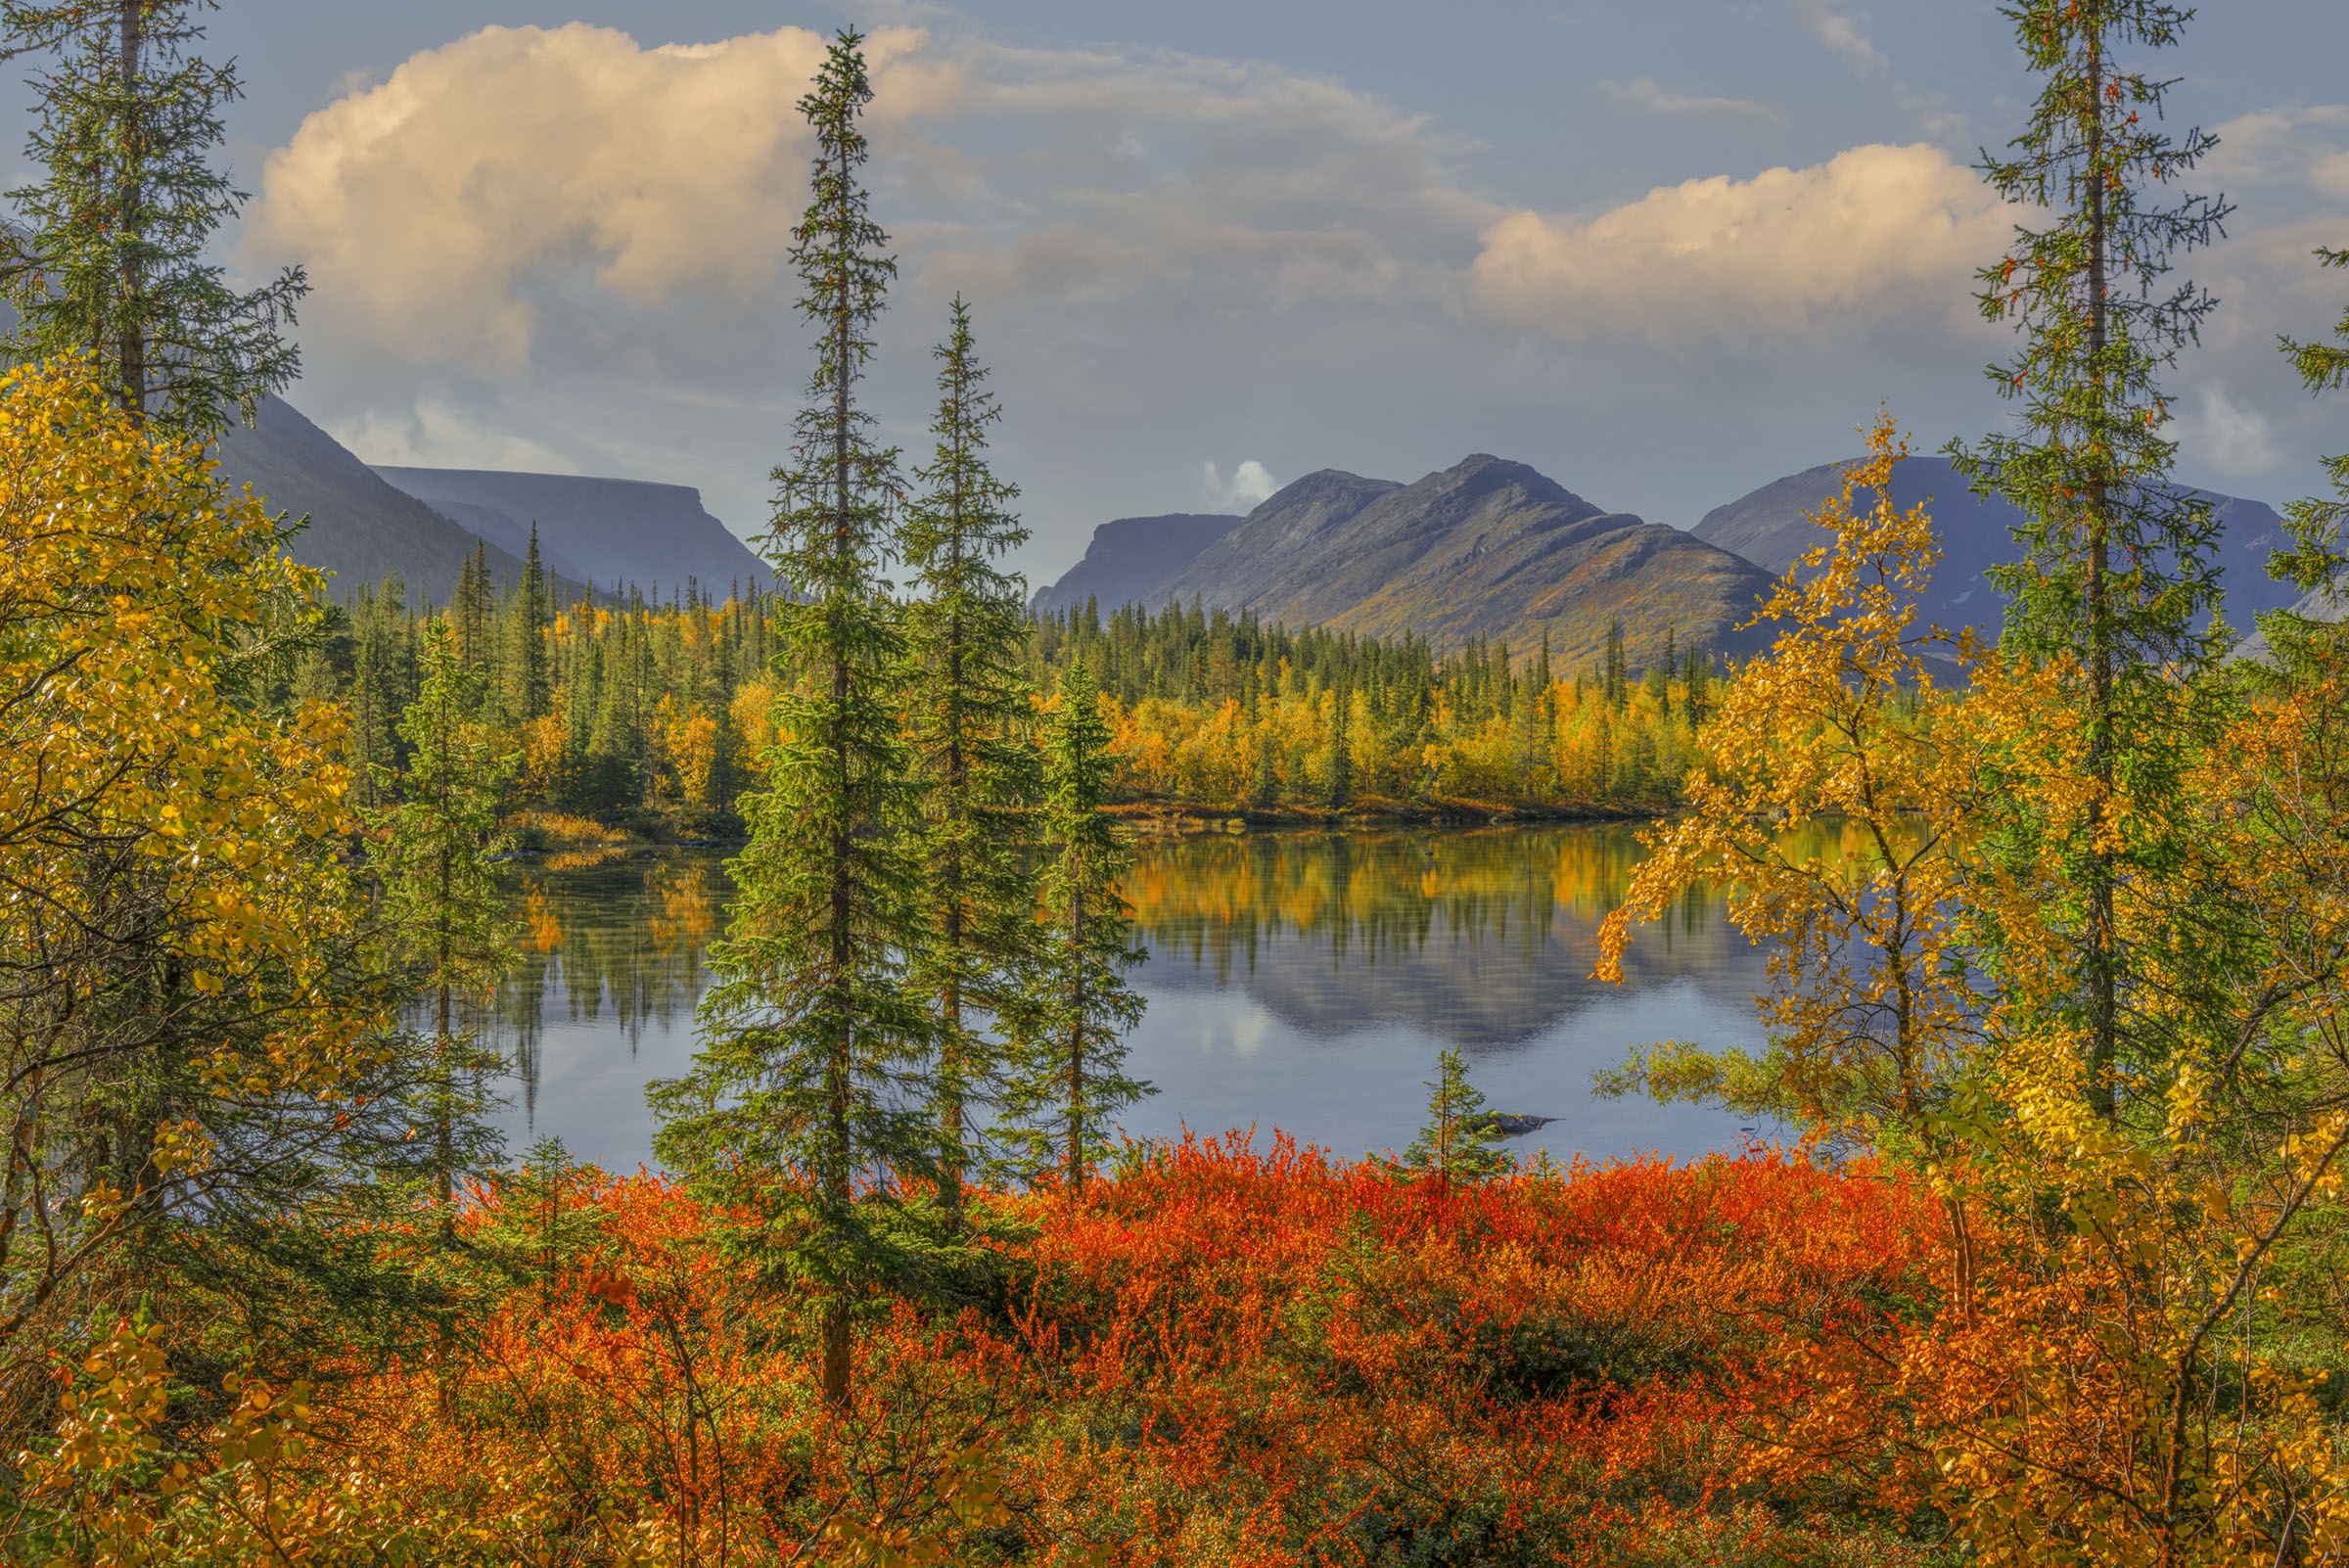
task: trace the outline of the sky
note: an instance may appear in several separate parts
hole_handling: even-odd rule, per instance
[[[1600,506],[1679,526],[1781,475],[1848,455],[1880,401],[1928,448],[2008,419],[1983,369],[2013,342],[1972,306],[1972,271],[1997,259],[2013,223],[1972,166],[2019,129],[2034,86],[1996,5],[1978,0],[1452,0],[1405,6],[1382,0],[1001,0],[951,6],[896,0],[222,0],[206,53],[237,58],[246,87],[225,153],[252,203],[221,248],[242,278],[300,264],[313,287],[299,327],[305,372],[289,398],[369,461],[596,474],[691,484],[737,533],[756,535],[811,360],[785,259],[811,145],[794,107],[831,30],[863,27],[876,79],[870,181],[900,263],[868,393],[889,437],[921,458],[948,300],[965,296],[1004,411],[994,449],[1035,535],[1016,563],[1040,582],[1066,569],[1103,520],[1172,511],[1244,511],[1275,486],[1325,466],[1407,482],[1480,450],[1528,462]],[[2349,448],[2349,398],[2311,400],[2274,348],[2278,333],[2322,334],[2349,302],[2349,275],[2317,269],[2311,247],[2349,244],[2349,2],[2211,0],[2158,66],[2175,128],[2211,127],[2222,145],[2184,187],[2237,203],[2226,240],[2180,266],[2223,299],[2203,340],[2168,375],[2187,480],[2276,503],[2319,488],[2318,455]]]

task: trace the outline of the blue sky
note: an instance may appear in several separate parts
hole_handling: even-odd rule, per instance
[[[2032,88],[1994,6],[1962,0],[1652,0],[1642,4],[1114,4],[1058,0],[964,5],[228,0],[211,23],[215,51],[239,56],[251,93],[232,120],[234,161],[257,200],[230,254],[247,270],[299,260],[316,284],[301,329],[309,372],[292,399],[371,459],[603,473],[695,484],[737,531],[752,532],[806,360],[779,264],[806,151],[791,109],[819,35],[850,20],[876,31],[875,188],[904,263],[872,396],[899,440],[919,445],[929,346],[955,289],[970,296],[1007,411],[998,450],[1037,534],[1022,564],[1049,577],[1113,515],[1244,507],[1267,484],[1326,465],[1406,480],[1481,449],[1529,461],[1597,503],[1677,525],[1781,474],[1846,454],[1879,399],[1931,445],[2003,417],[1979,371],[2004,338],[1970,318],[1966,272],[1994,258],[2006,224],[1967,166],[2015,130]],[[2271,348],[2276,331],[2318,332],[2339,313],[2349,280],[2305,263],[2310,244],[2349,244],[2349,5],[2337,0],[2240,0],[2208,6],[2162,68],[2178,77],[2173,119],[2220,128],[2226,143],[2205,179],[2242,204],[2228,243],[2188,264],[2227,298],[2207,344],[2174,373],[2189,479],[2273,501],[2314,487],[2316,455],[2349,446],[2349,402],[2311,403]]]

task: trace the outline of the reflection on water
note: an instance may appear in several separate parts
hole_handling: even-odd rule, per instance
[[[1127,1117],[1135,1135],[1276,1127],[1344,1154],[1405,1146],[1419,1122],[1437,1049],[1456,1042],[1495,1107],[1559,1119],[1513,1148],[1600,1157],[1659,1149],[1689,1155],[1741,1142],[1741,1130],[1715,1113],[1591,1099],[1590,1072],[1621,1060],[1626,1047],[1667,1037],[1758,1046],[1752,996],[1764,984],[1762,956],[1728,924],[1719,897],[1695,892],[1634,943],[1621,989],[1590,981],[1595,933],[1641,853],[1628,826],[1579,825],[1413,833],[1212,837],[1141,846],[1128,890],[1150,959],[1132,974],[1150,1008],[1133,1037],[1130,1070],[1162,1089]],[[704,985],[702,958],[732,891],[718,855],[686,852],[567,871],[537,865],[519,873],[514,895],[530,928],[528,963],[498,996],[501,1037],[516,1068],[508,1127],[517,1139],[559,1132],[578,1155],[626,1169],[650,1157],[643,1083],[684,1071],[694,1050],[692,1013]]]
[[[642,1128],[644,1133],[625,1149],[625,1166],[649,1157],[649,1122],[644,1115],[642,1086],[649,1078],[673,1075],[692,1054],[694,1011],[706,983],[705,949],[720,929],[732,887],[720,855],[702,851],[604,860],[572,870],[542,863],[523,868],[511,890],[524,929],[522,962],[495,997],[489,1038],[507,1055],[515,1082],[510,1126],[527,1136],[560,1133],[583,1157],[609,1159],[613,1131]]]

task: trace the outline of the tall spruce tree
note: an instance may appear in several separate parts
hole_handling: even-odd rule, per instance
[[[444,617],[427,624],[421,645],[421,686],[398,724],[409,755],[402,770],[378,769],[377,787],[399,802],[378,818],[385,837],[376,863],[386,930],[396,957],[412,970],[430,1012],[434,1046],[426,1114],[433,1132],[431,1175],[438,1197],[443,1237],[452,1233],[456,1178],[481,1161],[488,1136],[478,1119],[487,1100],[482,1082],[496,1060],[477,1048],[476,1035],[460,1020],[460,1006],[475,1012],[516,958],[516,930],[495,886],[499,792],[516,761],[481,718],[481,678],[459,657],[454,632]]]
[[[1002,1064],[994,1025],[1009,1016],[1036,946],[1036,885],[1026,855],[1040,779],[1029,727],[1031,690],[1023,666],[1028,625],[1023,582],[995,563],[1029,536],[1008,507],[1019,491],[993,476],[985,459],[988,430],[1001,415],[975,353],[968,307],[958,297],[950,306],[948,339],[933,352],[941,367],[934,460],[915,471],[925,489],[905,510],[898,547],[917,594],[908,614],[909,708],[923,799],[924,933],[912,946],[914,982],[937,1012],[936,1110],[940,1191],[950,1223],[958,1222],[964,1179],[973,1160],[970,1103],[987,1093]]]
[[[2220,648],[2203,622],[2220,597],[2211,552],[2217,527],[2207,499],[2168,483],[2176,450],[2158,379],[2216,304],[2205,290],[2169,278],[2174,255],[2217,238],[2229,210],[2223,202],[2188,195],[2163,204],[2159,193],[2191,169],[2216,139],[2198,130],[2174,138],[2158,126],[2167,83],[2119,63],[2122,50],[2173,47],[2192,11],[2161,0],[2022,0],[2004,8],[2031,69],[2045,79],[2028,124],[2004,158],[1986,156],[1983,170],[2004,197],[2048,212],[2046,228],[2018,228],[2010,253],[1981,273],[1983,314],[2020,327],[2022,350],[1988,371],[2001,394],[2018,403],[2017,431],[1950,451],[1980,491],[2004,497],[2022,510],[2021,560],[1993,574],[2009,602],[2004,643],[2022,657],[2075,664],[2089,726],[2087,765],[2097,794],[2072,843],[2056,846],[2076,936],[2080,992],[2073,1011],[2089,1041],[2088,1096],[2102,1115],[2115,1112],[2126,977],[2115,899],[2132,864],[2160,860],[2161,810],[2130,811],[2131,831],[2115,832],[2118,783],[2150,800],[2169,793],[2188,735],[2178,673],[2202,667]]]
[[[43,173],[37,182],[12,192],[19,223],[0,247],[0,293],[20,315],[7,346],[22,359],[87,353],[125,409],[177,435],[209,440],[236,415],[250,421],[261,397],[290,384],[299,371],[299,351],[281,338],[308,285],[299,269],[290,267],[256,290],[239,293],[207,254],[213,232],[247,200],[209,161],[224,135],[222,110],[241,93],[233,66],[212,66],[190,51],[204,33],[195,19],[212,0],[0,0],[8,56],[46,53],[53,61],[35,79],[41,102],[27,153]]]
[[[771,1215],[784,1240],[775,1258],[816,1303],[821,1394],[837,1409],[852,1404],[852,1314],[900,1264],[891,1236],[900,1175],[930,1170],[932,1139],[918,1093],[934,1023],[906,985],[904,939],[916,926],[920,871],[910,762],[899,719],[904,640],[879,576],[898,485],[898,451],[879,445],[855,394],[873,348],[871,330],[896,268],[858,174],[868,150],[858,122],[872,95],[858,33],[840,33],[800,108],[816,134],[811,197],[791,254],[804,288],[798,308],[817,334],[809,401],[795,422],[795,464],[774,474],[781,492],[770,555],[791,594],[774,605],[785,688],[775,703],[779,741],[766,756],[767,789],[742,801],[752,839],[731,866],[739,891],[725,939],[712,950],[716,982],[703,1004],[704,1045],[689,1079],[654,1087],[662,1158]]]
[[[1090,672],[1080,659],[1061,676],[1047,729],[1044,775],[1048,794],[1043,899],[1050,923],[1035,985],[1022,1005],[1019,1025],[1021,1061],[1005,1099],[1007,1140],[1019,1150],[1010,1169],[1032,1180],[1055,1170],[1068,1189],[1078,1191],[1110,1148],[1111,1117],[1156,1088],[1125,1075],[1125,1034],[1140,1017],[1146,1004],[1124,982],[1122,970],[1146,955],[1130,944],[1130,911],[1119,885],[1129,858],[1111,822],[1101,814],[1111,771],[1110,737]]]

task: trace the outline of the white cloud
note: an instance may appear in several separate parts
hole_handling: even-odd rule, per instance
[[[2191,455],[2229,476],[2256,476],[2274,471],[2282,461],[2275,446],[2271,423],[2264,414],[2234,399],[2225,384],[2213,382],[2198,388],[2198,409],[2182,423],[2184,439]]]
[[[1630,107],[1649,113],[1687,114],[1767,123],[1783,123],[1785,115],[1773,107],[1752,100],[1686,94],[1663,88],[1652,77],[1639,77],[1629,81],[1607,80],[1600,83],[1603,90]]]
[[[597,288],[628,300],[654,300],[688,283],[714,282],[740,295],[770,279],[789,244],[790,196],[802,178],[807,132],[793,107],[823,51],[818,35],[796,27],[706,45],[645,49],[614,29],[574,23],[557,28],[490,27],[408,59],[382,85],[359,87],[311,115],[266,164],[248,243],[254,251],[300,257],[322,298],[379,347],[417,361],[456,360],[510,373],[528,361],[545,307],[530,286],[586,269]],[[867,48],[882,81],[923,35],[899,30],[877,33]]]
[[[1202,487],[1211,504],[1221,509],[1252,510],[1276,491],[1280,486],[1262,462],[1248,458],[1237,465],[1227,483],[1221,478],[1217,464],[1211,460],[1202,464],[1201,478]]]
[[[924,453],[944,299],[965,293],[1006,411],[997,457],[1025,486],[1036,576],[1053,576],[1104,517],[1254,505],[1283,474],[1328,465],[1373,474],[1423,473],[1483,449],[1531,460],[1595,499],[1683,524],[1749,484],[1841,450],[1852,419],[1883,398],[1935,438],[2002,418],[1977,371],[2005,342],[1973,316],[1971,270],[2002,254],[2008,218],[1972,174],[1934,147],[1863,146],[1817,164],[1669,183],[1635,199],[1560,213],[1492,194],[1506,164],[1428,117],[1313,71],[1151,50],[1008,48],[942,12],[935,30],[877,38],[870,182],[901,263],[868,392],[891,440]],[[294,400],[372,459],[613,474],[699,484],[719,517],[758,520],[809,363],[784,255],[805,196],[806,135],[794,107],[823,40],[795,29],[658,49],[605,27],[489,28],[419,55],[318,111],[268,162],[245,262],[305,262],[317,287],[302,314],[308,372]],[[2326,112],[2290,111],[2275,136],[2267,196],[2298,229],[2247,205],[2236,241],[2191,264],[2229,302],[2191,373],[2265,396],[2277,329],[2319,332],[2338,316],[2340,274],[2316,270],[2306,247],[2349,237],[2308,194],[2345,139]],[[1753,111],[1638,80],[1611,89],[1622,105],[1751,120]],[[2306,421],[2329,417],[2280,393],[2267,403],[2273,448],[2322,450]],[[1703,426],[1702,461],[1660,461],[1663,432]],[[1207,474],[1196,454],[1248,452]],[[2189,390],[2181,428],[2205,419]]]
[[[2236,116],[2213,128],[2219,142],[2191,177],[2195,189],[2222,186],[2233,190],[2269,185],[2304,185],[2335,198],[2349,197],[2349,105],[2280,106]]]
[[[1957,319],[1968,314],[1970,270],[1994,256],[2007,233],[2010,215],[1988,187],[1937,147],[1856,147],[1814,168],[1771,168],[1746,181],[1718,176],[1656,189],[1637,201],[1582,220],[1519,210],[1488,228],[1470,278],[1475,300],[1504,320],[1570,342],[1622,335],[1656,342],[1765,341],[1896,317]]]
[[[476,418],[438,399],[424,398],[405,410],[371,410],[354,419],[336,423],[329,432],[344,445],[373,465],[495,469],[546,473],[576,473],[577,466],[554,449],[527,438],[494,431]]]
[[[1834,8],[1833,0],[1788,0],[1800,23],[1820,42],[1844,57],[1860,74],[1865,74],[1884,69],[1888,62],[1862,31],[1858,23]]]

